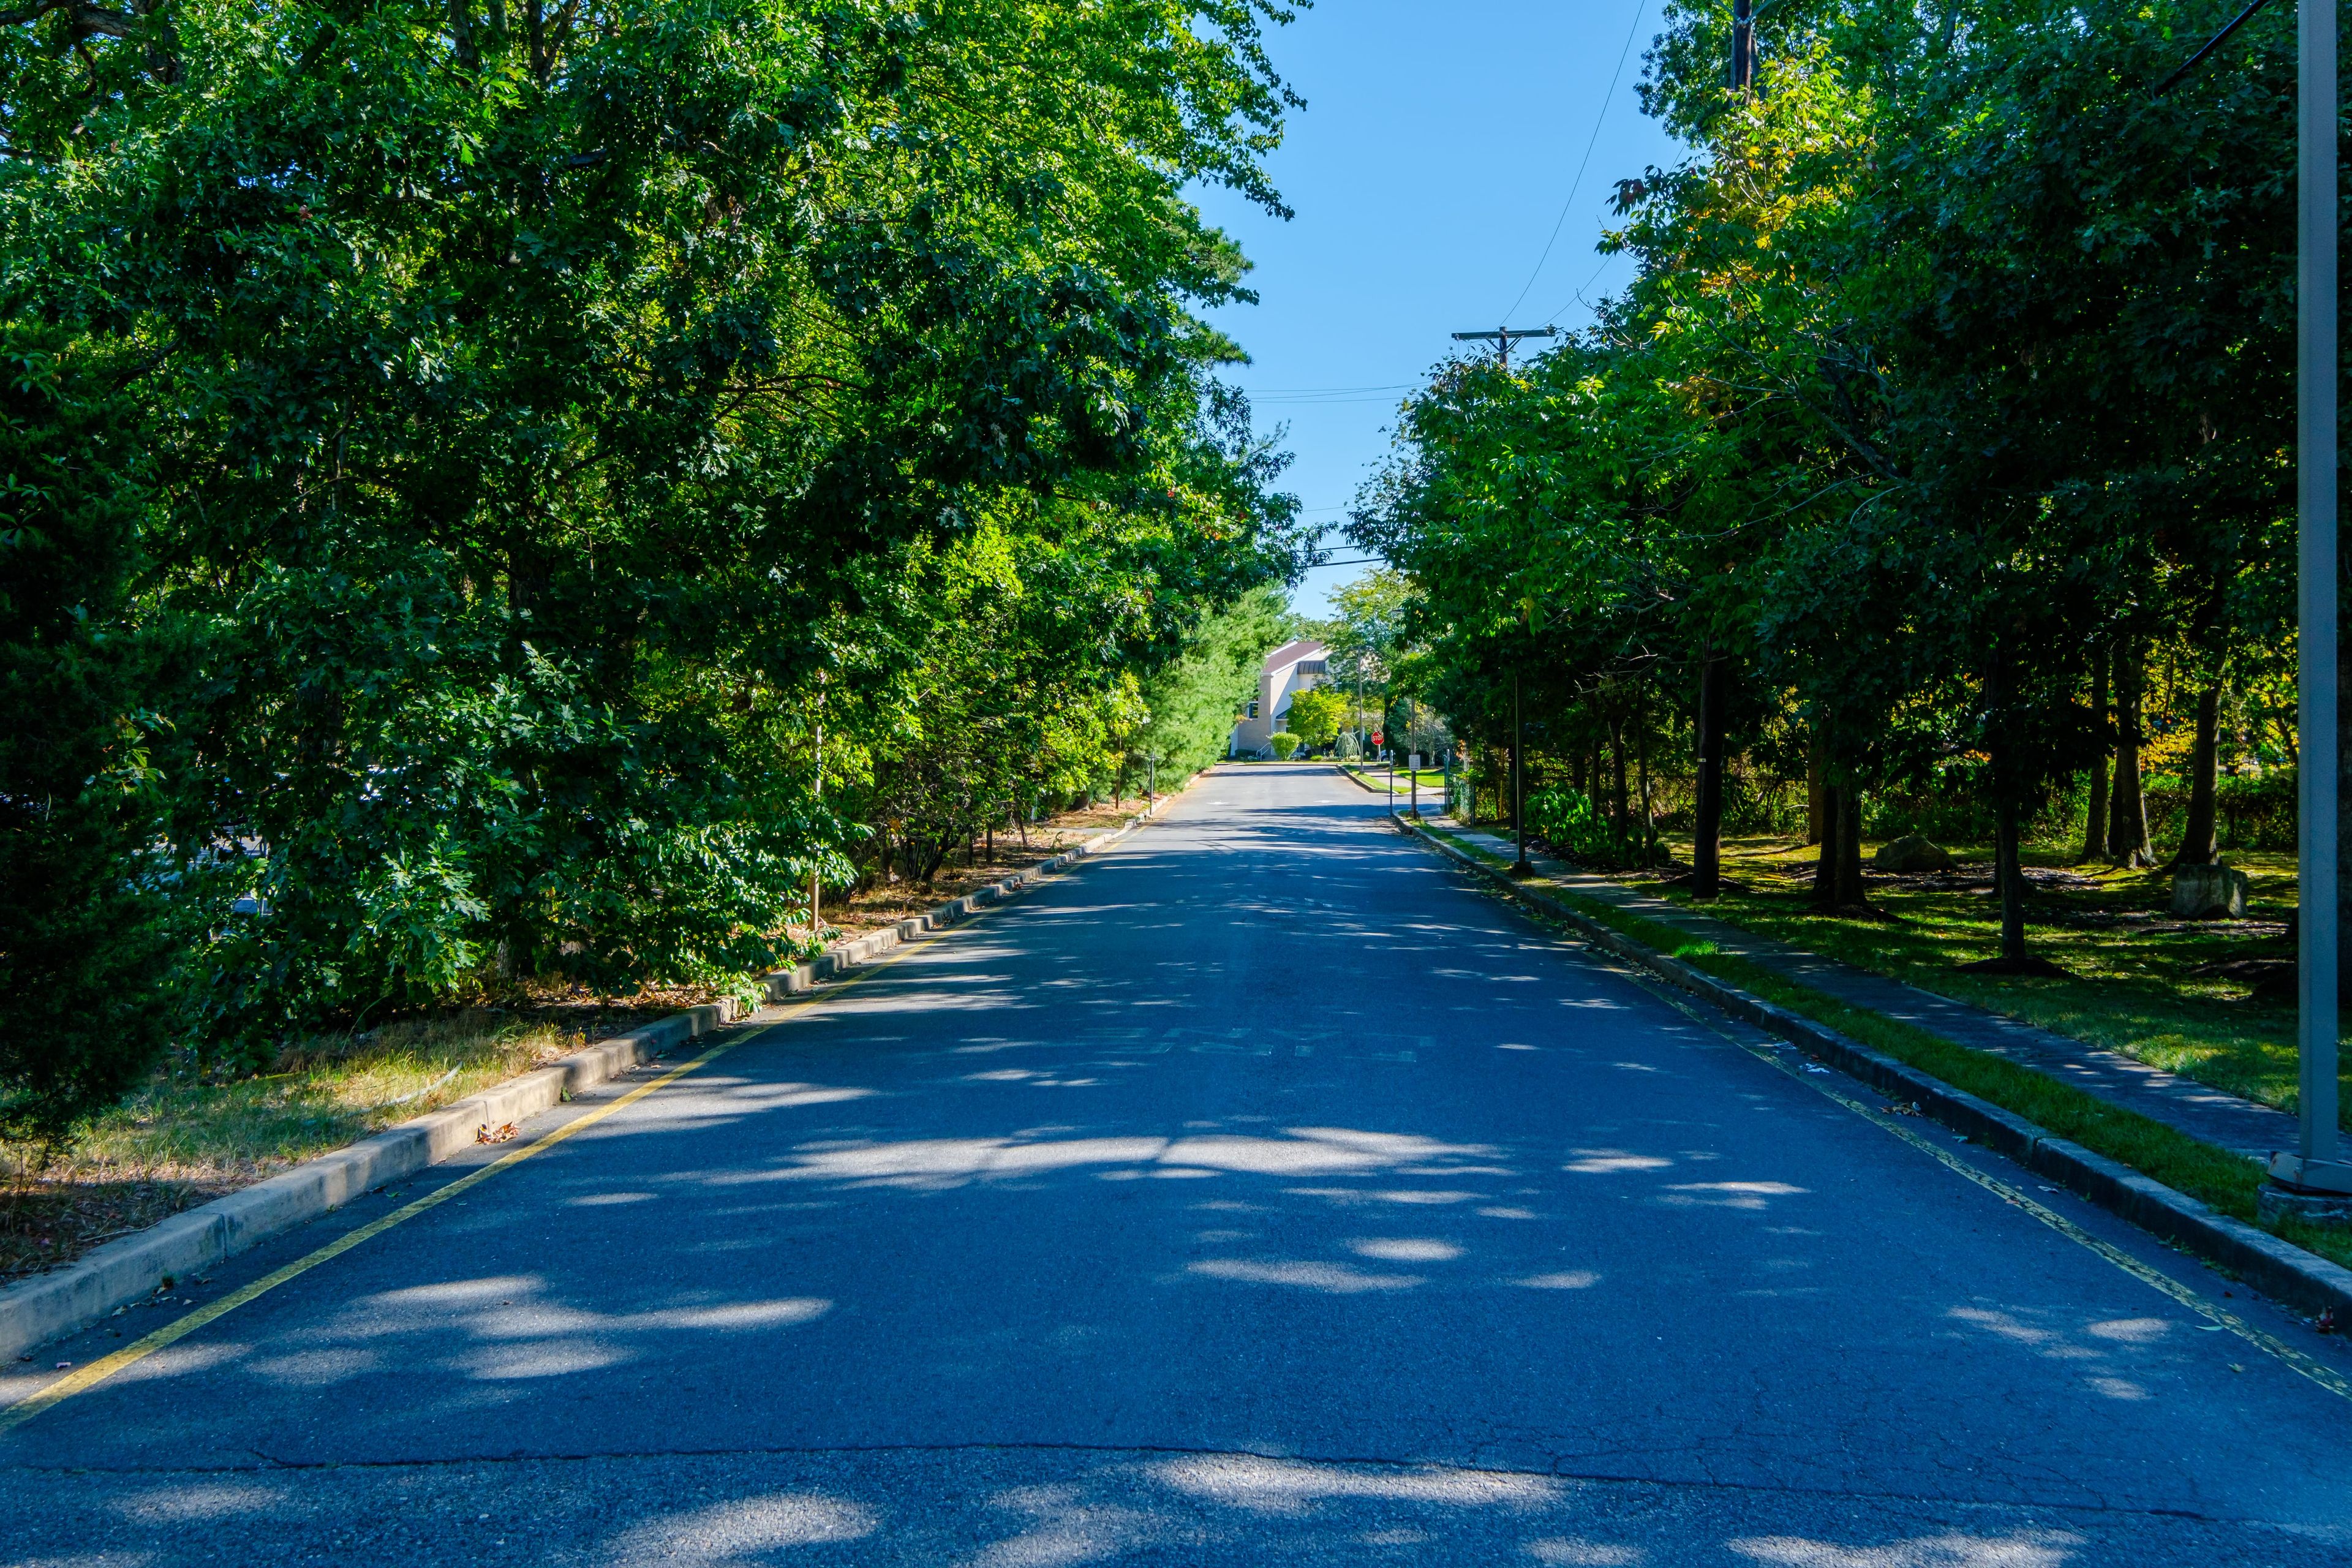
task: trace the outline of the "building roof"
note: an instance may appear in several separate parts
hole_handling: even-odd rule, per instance
[[[1317,639],[1302,638],[1286,643],[1267,655],[1262,665],[1262,672],[1269,672],[1305,659],[1325,657],[1328,653],[1328,646]]]

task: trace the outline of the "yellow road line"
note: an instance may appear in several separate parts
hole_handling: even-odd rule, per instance
[[[2018,1189],[1929,1141],[1909,1127],[1826,1083],[1815,1082],[1780,1053],[1738,1038],[1672,992],[1637,976],[1637,984],[1737,1047],[1836,1102],[2028,1214],[2063,1236],[2219,1326],[2228,1330],[2321,1386],[2352,1400],[2352,1382],[2334,1368],[2249,1323],[2177,1280],[2095,1236]]]
[[[0,1435],[5,1435],[51,1407],[83,1392],[254,1300],[581,1132],[738,1047],[766,1037],[792,1020],[789,1016],[732,1038],[720,1040],[690,1060],[429,1194],[383,1215],[79,1369],[0,1411]],[[908,943],[883,962],[863,966],[819,994],[785,1008],[793,1016],[836,998],[849,987],[898,963],[924,944]]]

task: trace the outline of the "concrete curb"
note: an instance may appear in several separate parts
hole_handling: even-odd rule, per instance
[[[167,1278],[191,1275],[474,1144],[481,1129],[521,1121],[630,1070],[681,1042],[733,1021],[734,1005],[725,1001],[688,1009],[636,1030],[597,1042],[555,1062],[113,1241],[61,1268],[0,1288],[0,1358],[12,1358],[31,1346],[88,1328],[118,1309],[154,1293]]]
[[[642,1028],[596,1042],[559,1060],[100,1247],[70,1265],[0,1288],[0,1360],[91,1326],[116,1310],[156,1293],[165,1279],[187,1277],[474,1145],[482,1128],[525,1121],[590,1088],[609,1081],[689,1039],[737,1020],[734,1003],[724,1000],[684,1010]],[[943,929],[1130,835],[1174,797],[1166,795],[1120,826],[1016,875],[877,932],[839,944],[811,963],[765,976],[771,1001],[806,991],[925,933]]]
[[[764,975],[767,999],[772,1003],[806,991],[920,936],[947,928],[1121,840],[1154,817],[1176,795],[1163,795],[1117,828],[1089,838],[1047,860],[884,929],[835,944],[814,960]]]
[[[1923,1113],[2171,1243],[2217,1264],[2264,1293],[2309,1314],[2334,1308],[2340,1320],[2352,1310],[2352,1271],[2219,1212],[2120,1163],[2054,1135],[2017,1115],[1801,1016],[1774,1005],[1627,937],[1540,889],[1528,887],[1424,827],[1400,818],[1400,826],[1515,897],[1570,924],[1595,946],[1631,961],[1736,1017],[1779,1036],[1895,1100],[1914,1102]]]

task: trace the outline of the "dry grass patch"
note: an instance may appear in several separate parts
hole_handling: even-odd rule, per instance
[[[1117,829],[1148,805],[1141,796],[1128,796],[1120,803],[1102,803],[1029,825],[1025,842],[1018,830],[982,837],[967,852],[951,855],[929,882],[893,876],[845,899],[835,894],[824,910],[824,923],[841,938],[854,938],[921,914],[940,904],[1034,866],[1091,837]]]
[[[317,1040],[281,1058],[268,1074],[221,1083],[184,1071],[164,1075],[100,1118],[67,1150],[0,1145],[0,1279],[55,1268],[108,1240],[551,1061],[586,1042],[587,1031],[498,1011],[477,1009],[451,1016],[403,1021],[351,1038]]]

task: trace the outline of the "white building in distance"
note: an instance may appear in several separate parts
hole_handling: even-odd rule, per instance
[[[1261,667],[1257,698],[1235,724],[1229,745],[1229,755],[1238,757],[1255,756],[1268,749],[1270,735],[1283,729],[1295,695],[1328,681],[1328,646],[1315,639],[1297,639],[1267,654]]]

